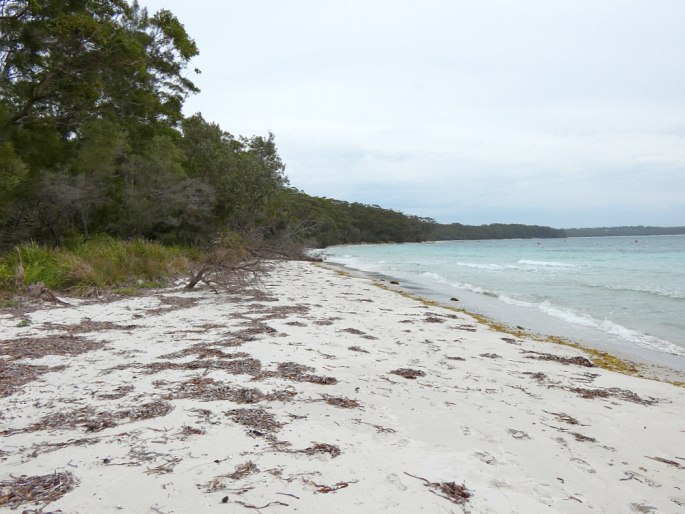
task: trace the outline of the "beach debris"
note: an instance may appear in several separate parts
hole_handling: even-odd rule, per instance
[[[564,413],[557,413],[546,411],[542,411],[554,416],[560,421],[573,425],[577,425],[579,424],[578,420],[569,415],[568,415]]]
[[[235,403],[244,404],[256,403],[268,399],[268,395],[266,395],[257,389],[253,388],[234,387],[222,381],[218,381],[211,378],[197,377],[181,383],[169,392],[167,399],[194,399],[202,401],[231,401]],[[279,399],[283,396],[279,395]]]
[[[180,363],[176,362],[162,361],[153,362],[145,365],[135,363],[123,364],[111,367],[101,373],[105,374],[115,371],[129,369],[138,369],[147,374],[153,374],[169,370],[200,370],[204,371],[215,370],[220,370],[230,374],[236,374],[257,375],[261,370],[261,360],[250,358],[240,358],[231,360],[219,360],[203,359]]]
[[[127,395],[135,389],[134,385],[128,384],[119,386],[109,393],[104,393],[97,395],[97,398],[103,400],[113,400],[120,399]]]
[[[452,328],[456,328],[454,329],[470,332],[477,332],[477,330],[473,325],[463,324]]]
[[[182,438],[186,438],[193,435],[204,435],[206,432],[206,430],[199,428],[194,427],[187,425],[183,425],[178,433]]]
[[[266,508],[273,505],[288,506],[290,505],[283,502],[277,501],[273,501],[261,506],[259,506],[247,503],[240,500],[236,500],[232,503],[235,503],[241,505],[246,508],[252,509],[259,510]]]
[[[58,412],[47,415],[37,422],[20,431],[30,432],[53,429],[65,430],[82,427],[89,432],[95,432],[117,426],[118,424],[143,420],[166,415],[172,411],[173,407],[170,403],[160,400],[156,400],[138,405],[130,408],[117,411],[97,411],[91,406],[74,410]]]
[[[525,372],[522,374],[528,375],[539,383],[544,385],[548,381],[548,377],[545,373],[541,372]]]
[[[55,472],[50,474],[38,476],[31,476],[23,475],[19,477],[14,477],[10,480],[0,482],[0,506],[6,505],[13,509],[27,503],[39,503],[46,504],[57,500],[75,488],[78,484],[78,480],[69,472]]]
[[[317,488],[315,493],[321,493],[325,494],[338,491],[338,490],[346,488],[352,483],[356,483],[358,481],[352,481],[346,482],[342,481],[335,484],[331,486],[328,485],[318,484],[310,480],[307,480],[304,482],[312,485]]]
[[[467,502],[473,494],[472,492],[468,490],[464,484],[457,484],[454,482],[432,482],[422,477],[411,474],[405,471],[404,473],[409,476],[423,481],[425,486],[429,488],[431,492],[456,504],[462,504]]]
[[[344,332],[349,333],[355,335],[363,335],[366,333],[362,331],[354,328],[346,328],[338,331],[339,332]]]
[[[426,316],[428,317],[424,318],[424,322],[429,323],[443,323],[446,321],[443,319],[438,317],[432,316]]]
[[[179,457],[171,457],[161,464],[153,468],[147,468],[146,474],[154,475],[158,475],[172,473],[176,464],[177,464],[183,460]]]
[[[271,307],[265,306],[260,306],[262,309],[257,309],[252,313],[263,313],[264,315],[256,321],[262,322],[268,320],[285,319],[292,315],[303,315],[308,313],[310,309],[309,305],[299,304],[298,305],[282,306],[275,306]]]
[[[369,353],[368,351],[358,346],[351,346],[347,348],[352,351],[364,353]]]
[[[494,353],[483,353],[479,355],[482,357],[494,359],[502,358],[502,356],[498,354]]]
[[[193,355],[200,359],[216,358],[223,359],[233,359],[249,357],[250,355],[244,352],[239,352],[227,353],[217,348],[212,348],[208,345],[204,343],[197,343],[179,351],[166,354],[159,356],[158,359],[176,359],[188,356]]]
[[[46,322],[42,325],[45,329],[52,330],[60,330],[65,331],[71,334],[77,333],[98,332],[117,330],[130,330],[140,328],[139,325],[132,324],[126,325],[122,325],[108,321],[95,321],[87,317],[82,319],[79,323],[69,324],[63,324],[50,322]]]
[[[311,372],[316,370],[312,367],[292,362],[278,363],[277,371],[271,371],[263,372],[255,378],[260,380],[265,378],[276,377],[298,382],[307,382],[324,385],[330,385],[338,383],[336,378],[311,374]]]
[[[326,395],[321,395],[323,402],[324,400],[327,404],[343,408],[360,408],[361,404],[357,400],[344,397],[338,397]]]
[[[501,337],[501,340],[509,344],[520,345],[521,343],[516,340],[516,339],[508,337]]]
[[[22,386],[37,379],[46,373],[52,372],[63,371],[68,366],[53,366],[55,367],[20,364],[2,360],[0,366],[0,399],[11,395],[18,391]]]
[[[657,457],[645,456],[645,457],[674,467],[678,469],[685,469],[685,466],[683,466],[679,463],[675,461],[667,459],[661,457]]]
[[[259,472],[259,468],[251,461],[246,462],[235,467],[234,472],[226,476],[232,480],[238,480],[243,478],[251,474]]]
[[[532,393],[526,389],[522,386],[518,385],[510,385],[508,386],[512,388],[520,391],[529,396],[533,398],[540,399],[542,397],[533,393]]]
[[[408,368],[401,368],[388,372],[391,374],[395,374],[407,379],[416,379],[417,377],[421,377],[425,376],[425,372],[419,370]]]
[[[370,426],[374,428],[375,428],[378,433],[396,433],[396,430],[391,428],[384,427],[380,425],[365,422],[360,419],[353,419],[352,421],[358,424],[362,424]]]
[[[206,485],[202,486],[198,484],[198,487],[205,487],[205,492],[210,493],[227,489],[228,485],[226,483],[225,479],[229,479],[233,481],[240,480],[252,474],[258,473],[260,471],[256,464],[251,461],[247,461],[247,462],[237,465],[232,473],[217,476],[211,479]],[[231,491],[235,494],[241,494],[251,488],[244,488],[237,492]]]
[[[313,445],[307,448],[299,450],[284,450],[288,453],[302,453],[308,455],[329,454],[333,458],[339,456],[342,452],[338,446],[326,443],[314,443]]]
[[[58,355],[73,356],[103,348],[105,346],[104,342],[88,340],[77,336],[67,335],[57,335],[43,338],[22,338],[0,341],[0,354],[8,357],[13,360],[24,359],[37,359],[49,355]]]
[[[507,431],[513,438],[518,439],[531,439],[531,437],[525,432],[520,430],[508,428]]]
[[[595,438],[587,436],[584,435],[576,432],[569,432],[570,434],[574,436],[575,440],[581,442],[598,442]]]
[[[467,360],[465,358],[458,356],[445,356],[445,358],[449,360],[463,361]]]
[[[71,305],[68,303],[63,301],[56,296],[55,293],[42,282],[37,282],[32,284],[28,285],[27,290],[28,295],[33,298],[38,299],[45,301],[59,304],[64,305]]]
[[[619,388],[597,389],[575,387],[573,388],[565,388],[568,390],[575,393],[581,397],[586,399],[603,398],[614,398],[639,404],[651,406],[657,404],[659,400],[652,397],[643,398],[629,390]]]
[[[586,367],[597,367],[592,361],[585,357],[580,356],[566,357],[547,353],[525,350],[522,353],[533,354],[535,355],[526,355],[525,358],[558,362],[565,365],[571,364]]]
[[[274,415],[262,408],[242,408],[233,410],[223,413],[235,422],[249,428],[247,434],[257,437],[261,437],[279,430],[284,425],[275,420]]]

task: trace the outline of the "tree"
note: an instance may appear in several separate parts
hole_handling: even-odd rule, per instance
[[[63,141],[80,137],[82,125],[89,119],[109,118],[125,125],[129,131],[142,129],[155,130],[176,125],[182,119],[181,106],[187,94],[198,91],[195,85],[182,74],[189,60],[198,53],[195,43],[186,33],[182,25],[169,11],[163,10],[151,16],[135,2],[131,6],[125,0],[0,0],[0,96],[9,116],[10,129],[21,132],[39,125],[55,130]]]

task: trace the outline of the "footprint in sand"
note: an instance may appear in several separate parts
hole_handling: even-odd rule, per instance
[[[487,452],[483,451],[476,451],[478,452],[474,452],[474,456],[477,458],[482,462],[489,465],[497,465],[498,463],[497,459],[493,456]]]
[[[632,512],[642,513],[649,514],[647,513],[657,512],[657,509],[654,507],[642,504],[635,503],[631,503],[630,506]]]
[[[397,475],[398,474],[392,473],[388,475],[387,474],[386,481],[388,482],[396,487],[400,490],[402,491],[406,491],[407,490],[407,486],[402,483],[401,478]]]
[[[596,470],[587,462],[579,458],[571,458],[571,462],[572,462],[582,470],[588,473],[592,474],[596,473]]]

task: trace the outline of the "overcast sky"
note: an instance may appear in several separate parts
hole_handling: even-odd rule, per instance
[[[476,224],[498,222],[540,224],[562,227],[640,224],[685,226],[685,0],[252,0],[236,1],[140,0],[152,13],[163,7],[173,11],[197,43],[201,54],[191,63],[203,71],[194,80],[203,91],[187,100],[185,113],[199,112],[235,135],[274,134],[292,185],[310,194],[379,205],[447,222]]]

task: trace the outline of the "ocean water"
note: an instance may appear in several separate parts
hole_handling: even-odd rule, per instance
[[[459,241],[388,245],[364,245],[329,247],[323,252],[326,260],[353,268],[397,278],[404,285],[428,297],[445,300],[455,297],[460,301],[456,305],[511,325],[522,326],[535,333],[563,336],[584,344],[640,360],[685,370],[685,235],[673,236],[609,237],[525,240]]]

